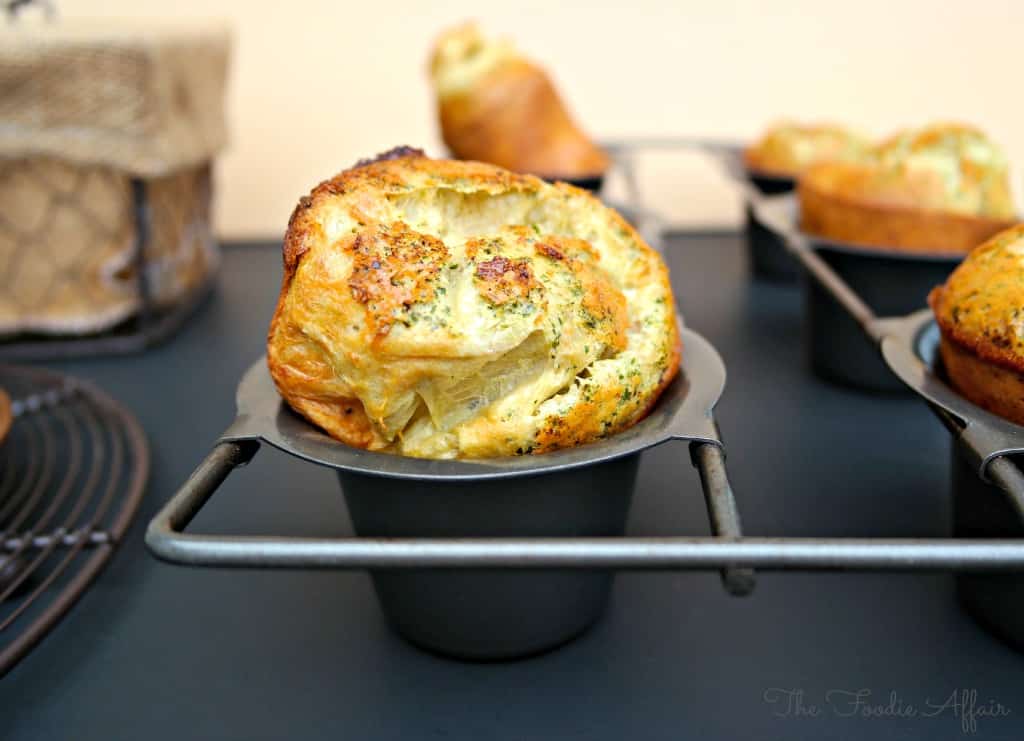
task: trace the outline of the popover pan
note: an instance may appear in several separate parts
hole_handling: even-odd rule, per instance
[[[878,352],[878,337],[871,337],[869,324],[877,321],[877,317],[902,317],[924,306],[930,290],[943,282],[964,257],[960,254],[915,254],[896,249],[862,246],[827,240],[799,232],[799,206],[795,194],[761,199],[753,206],[762,222],[789,244],[802,264],[806,347],[810,366],[816,375],[831,382],[865,391],[887,393],[906,393],[906,387],[891,371]],[[837,289],[852,294],[863,315],[859,317],[837,297]],[[822,278],[821,264],[829,275]],[[820,265],[812,268],[811,261]]]
[[[746,164],[743,146],[733,143],[717,143],[711,142],[703,146],[704,151],[716,159],[726,174],[739,186],[744,196],[745,226],[744,231],[746,239],[749,270],[755,278],[784,282],[795,282],[799,274],[798,263],[789,253],[782,237],[759,216],[754,202],[761,197],[782,195],[792,193],[796,187],[795,178],[753,169]]]
[[[748,201],[745,205],[745,232],[749,264],[752,275],[756,278],[787,282],[795,282],[799,274],[798,264],[787,251],[783,242],[777,234],[760,221],[752,205]],[[744,175],[757,191],[767,196],[784,194],[794,192],[797,181],[793,178],[765,173],[744,167]]]
[[[1024,475],[1013,459],[1024,453],[1024,428],[990,413],[963,398],[945,382],[938,352],[940,333],[930,309],[920,309],[901,317],[879,318],[865,302],[795,227],[794,205],[756,198],[754,203],[760,217],[785,239],[788,248],[799,260],[810,283],[844,312],[844,316],[867,347],[880,352],[888,369],[908,387],[924,399],[953,436],[954,533],[961,543],[991,541],[1001,544],[1018,542],[1024,517]],[[996,573],[965,570],[956,577],[960,602],[983,626],[1018,648],[1024,647],[1024,576],[1020,573]]]
[[[649,415],[638,424],[606,440],[542,455],[480,460],[426,460],[360,450],[336,442],[291,411],[277,393],[262,358],[244,375],[237,393],[238,418],[217,444],[238,443],[247,446],[247,458],[264,442],[297,457],[336,470],[358,538],[604,537],[624,534],[641,452],[673,439],[720,444],[711,412],[724,387],[725,368],[715,350],[700,335],[682,328],[683,355],[680,375],[665,391]],[[464,659],[493,660],[525,656],[551,649],[582,633],[603,613],[615,572],[603,569],[518,569],[444,568],[370,568],[377,595],[386,618],[403,637],[428,650]],[[212,490],[194,494],[200,500],[182,523],[152,524],[146,542],[160,557],[197,564],[205,562],[201,538],[172,532],[174,524],[183,527],[231,469],[243,461],[235,460],[213,476]],[[230,550],[235,541],[223,538],[206,549]],[[204,477],[199,469],[188,485]]]
[[[1024,453],[1024,428],[992,414],[968,401],[947,385],[938,352],[940,333],[930,311],[924,309],[901,321],[890,321],[882,345],[886,362],[905,383],[925,398],[954,434],[951,456],[951,487],[953,502],[953,535],[959,538],[982,539],[1024,538],[1024,480],[1010,458]],[[983,627],[1018,650],[1024,650],[1024,573],[966,573],[956,575],[957,592],[960,603]]]
[[[920,255],[889,249],[856,246],[808,236],[813,248],[864,302],[879,316],[902,316],[915,311],[925,304],[929,292],[944,281],[962,259],[964,255]],[[839,384],[871,392],[906,393],[906,388],[879,356],[877,348],[833,296],[816,281],[805,275],[802,280],[809,359],[813,370],[818,376]]]

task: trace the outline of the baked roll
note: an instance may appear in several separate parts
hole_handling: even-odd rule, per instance
[[[964,396],[976,404],[1015,423],[1024,425],[1024,225],[1019,225],[1000,233],[972,251],[950,276],[945,284],[933,290],[928,299],[941,331],[940,353],[949,381]]]
[[[591,141],[573,120],[548,75],[543,69],[521,56],[508,40],[491,40],[484,38],[475,24],[467,24],[445,32],[436,43],[429,66],[435,89],[442,139],[455,158],[491,163],[516,172],[533,174],[549,179],[588,179],[602,176],[609,164],[608,156]]]
[[[427,159],[420,151],[403,148],[339,174],[302,199],[291,217],[284,244],[284,280],[268,339],[268,364],[279,393],[294,410],[338,440],[352,446],[426,458],[486,457],[545,452],[610,436],[640,421],[678,371],[680,348],[673,298],[664,262],[620,216],[583,190],[479,163]]]
[[[4,442],[12,424],[13,418],[11,407],[11,400],[7,393],[0,387],[0,445]]]
[[[937,124],[918,130],[901,132],[879,145],[863,161],[822,163],[809,168],[801,178],[798,187],[803,231],[832,240],[915,252],[964,253],[1015,222],[1007,162],[1000,149],[979,130],[959,124]]]
[[[808,166],[825,161],[855,161],[861,159],[872,147],[868,139],[849,129],[835,125],[821,124],[816,125],[781,122],[770,127],[756,143],[744,150],[744,159],[748,168],[761,174],[780,177],[797,178]]]

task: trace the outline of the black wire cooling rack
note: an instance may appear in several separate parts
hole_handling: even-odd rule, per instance
[[[136,419],[114,400],[86,382],[39,369],[0,365],[0,385],[11,398],[12,427],[0,446],[0,677],[4,674],[40,640],[76,602],[110,558],[125,533],[140,502],[149,470],[149,451],[144,435]]]

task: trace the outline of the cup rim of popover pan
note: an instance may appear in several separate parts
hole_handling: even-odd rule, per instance
[[[618,437],[648,416],[679,371],[680,329],[665,262],[619,214],[585,191],[480,163],[429,159],[418,150],[400,148],[338,174],[302,199],[291,219],[284,246],[285,278],[268,337],[268,368],[276,388],[287,405],[349,449],[430,459],[529,461],[500,467],[504,473],[551,468],[544,459],[558,451]],[[602,455],[597,444],[585,453],[558,455],[569,465],[580,465]],[[722,386],[712,381],[704,391],[707,404],[696,416],[706,420]],[[694,338],[710,377],[718,355]],[[437,465],[417,467],[420,473],[438,472]],[[645,438],[636,450],[655,444]]]
[[[505,479],[539,475],[598,465],[647,450],[673,440],[721,444],[713,417],[713,411],[725,387],[726,369],[721,357],[706,338],[683,325],[681,333],[686,350],[681,360],[680,372],[656,401],[647,415],[634,425],[606,438],[537,455],[517,455],[486,458],[429,459],[360,449],[336,440],[295,412],[276,391],[268,371],[265,356],[254,362],[243,375],[236,393],[237,418],[221,437],[222,441],[258,440],[311,463],[353,473],[399,479],[449,481]]]
[[[1001,456],[1024,453],[1024,426],[1010,420],[983,407],[966,397],[950,380],[940,353],[942,334],[932,309],[926,307],[900,318],[889,319],[881,350],[887,365],[905,384],[959,430],[955,446],[967,453],[980,479],[987,480],[985,472],[990,462]]]

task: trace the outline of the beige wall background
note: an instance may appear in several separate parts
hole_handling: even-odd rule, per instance
[[[223,19],[234,28],[235,50],[228,106],[233,141],[219,162],[218,226],[227,238],[279,236],[297,199],[314,184],[362,157],[404,142],[440,152],[425,64],[432,38],[444,26],[474,17],[488,30],[512,36],[524,51],[547,65],[581,122],[598,138],[656,135],[753,136],[772,119],[783,117],[839,120],[879,134],[938,118],[964,119],[982,126],[1003,145],[1014,162],[1024,162],[1024,96],[1020,82],[1020,52],[1024,23],[1024,3],[1010,0],[943,3],[932,0],[832,2],[797,0],[662,3],[639,0],[611,3],[520,0],[341,2],[330,1],[190,0],[62,0],[58,4],[64,18]],[[740,217],[735,195],[715,168],[698,156],[657,154],[642,157],[642,184],[647,201],[679,225],[730,226]]]

